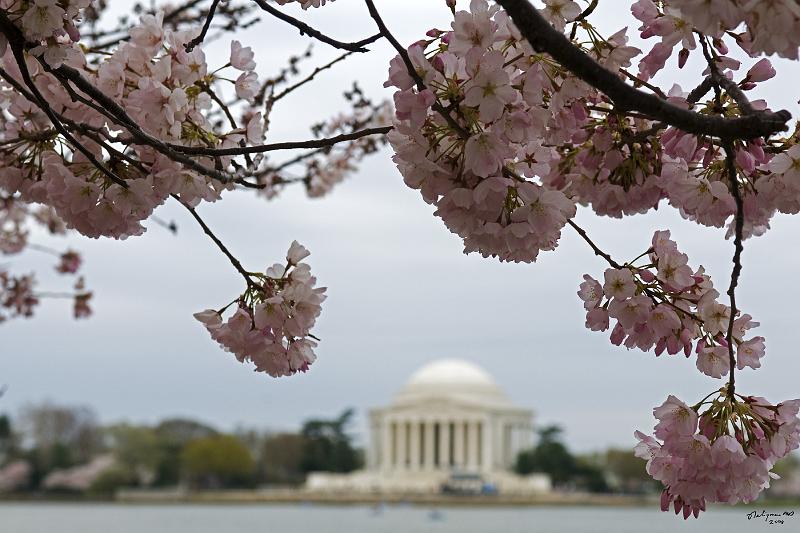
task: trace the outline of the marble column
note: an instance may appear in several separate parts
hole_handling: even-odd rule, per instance
[[[465,465],[465,430],[465,424],[463,420],[457,420],[454,425],[454,463],[456,467],[461,468]]]
[[[507,469],[511,462],[512,436],[512,423],[506,423],[503,428],[504,440],[503,466]]]
[[[490,423],[489,419],[484,419],[481,424],[481,444],[482,442],[481,451],[482,455],[481,462],[481,470],[484,472],[488,472],[492,470],[492,435]]]
[[[424,439],[424,469],[428,471],[434,470],[435,445],[434,422],[430,420],[425,422]]]
[[[393,467],[392,458],[392,442],[391,421],[384,417],[382,421],[381,454],[379,464],[381,469],[386,470]]]
[[[479,422],[474,420],[466,422],[467,436],[467,458],[466,463],[470,471],[477,471],[479,462]]]
[[[396,423],[397,427],[396,448],[396,468],[403,470],[407,468],[407,456],[408,452],[407,445],[407,423],[405,420],[401,420]]]
[[[420,442],[421,438],[420,434],[421,424],[418,420],[412,420],[410,423],[410,430],[409,434],[410,440],[410,449],[409,451],[410,459],[409,470],[419,470],[421,463],[421,457]]]
[[[449,470],[451,464],[450,451],[450,421],[444,420],[439,422],[439,427],[440,431],[439,436],[439,468],[443,470]]]

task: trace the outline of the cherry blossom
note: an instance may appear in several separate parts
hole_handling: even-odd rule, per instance
[[[231,351],[240,362],[251,361],[255,366],[255,370],[276,377],[307,371],[316,358],[314,351],[317,344],[310,331],[319,316],[326,289],[315,287],[316,278],[311,276],[309,265],[301,261],[309,255],[308,250],[293,240],[286,257],[286,265],[276,264],[270,267],[262,274],[253,275],[258,280],[249,285],[247,291],[228,306],[235,305],[235,311],[227,320],[223,320],[222,312],[210,309],[194,314],[195,318],[203,324],[214,339],[227,351]]]
[[[672,355],[682,352],[689,358],[694,347],[697,370],[711,377],[720,378],[729,373],[729,351],[726,336],[730,321],[730,308],[718,301],[719,294],[702,267],[692,270],[688,265],[688,257],[679,251],[668,230],[654,232],[652,247],[639,257],[647,256],[650,263],[641,268],[633,262],[619,268],[613,267],[606,269],[602,286],[587,274],[578,293],[587,311],[586,327],[594,331],[604,331],[608,326],[608,317],[618,320],[611,334],[611,343],[647,351],[653,348],[657,356],[665,352]],[[745,366],[758,367],[765,352],[764,337],[745,339],[746,331],[758,325],[746,314],[735,319],[731,337],[737,348],[739,370]]]
[[[672,504],[675,513],[696,517],[706,509],[707,504],[716,502],[731,504],[752,502],[769,483],[775,462],[800,445],[800,420],[797,416],[799,400],[793,400],[773,405],[763,398],[737,395],[736,400],[723,389],[709,401],[712,394],[692,407],[672,395],[652,412],[658,421],[654,438],[636,430],[635,435],[639,442],[635,449],[636,455],[647,461],[647,472],[665,486],[661,499],[661,509],[666,512]]]

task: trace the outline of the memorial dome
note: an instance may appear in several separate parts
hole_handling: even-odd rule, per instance
[[[479,366],[473,363],[458,359],[440,359],[429,363],[414,372],[395,397],[395,404],[415,403],[424,399],[439,398],[452,399],[485,405],[508,405],[508,399],[489,374]]]

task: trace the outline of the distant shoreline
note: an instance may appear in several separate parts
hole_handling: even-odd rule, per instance
[[[654,495],[633,495],[566,493],[551,493],[536,495],[493,495],[489,496],[471,495],[421,494],[382,494],[374,493],[354,494],[283,489],[261,490],[182,491],[176,490],[122,490],[114,497],[106,497],[65,494],[5,494],[0,497],[0,504],[9,503],[121,504],[144,505],[216,505],[225,504],[240,505],[245,504],[286,505],[365,506],[381,507],[406,505],[429,507],[526,507],[552,506],[611,507],[647,507],[658,506],[658,497]],[[800,508],[800,499],[770,499],[746,505],[738,505],[733,508]],[[721,504],[719,508],[729,508]]]
[[[537,495],[457,495],[414,493],[350,493],[292,490],[254,490],[252,491],[203,491],[179,493],[156,493],[149,491],[123,491],[117,494],[116,501],[130,503],[153,503],[164,502],[187,503],[251,503],[345,505],[400,505],[404,504],[434,506],[472,506],[476,507],[505,506],[576,505],[609,506],[641,506],[651,504],[658,499],[652,496],[641,496],[594,494],[570,494],[552,493]]]

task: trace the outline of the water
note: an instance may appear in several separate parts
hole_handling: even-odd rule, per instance
[[[770,525],[762,519],[747,520],[748,509],[712,509],[698,520],[684,522],[681,518],[649,508],[567,507],[499,508],[434,508],[403,506],[387,506],[381,509],[360,506],[346,507],[307,505],[160,505],[21,503],[0,503],[0,533],[371,533],[528,533],[656,533],[676,531],[714,533],[728,533],[766,531],[800,531],[800,516],[785,518],[785,525]],[[768,512],[779,512],[785,509],[769,509]]]

